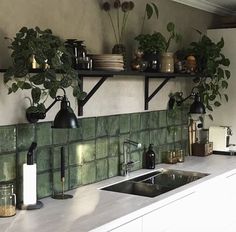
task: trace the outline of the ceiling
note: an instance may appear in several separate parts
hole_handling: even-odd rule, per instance
[[[221,15],[235,15],[236,17],[236,0],[172,0],[192,7],[207,11],[208,12],[215,13]]]

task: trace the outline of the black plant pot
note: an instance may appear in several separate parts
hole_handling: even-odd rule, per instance
[[[143,59],[148,63],[146,71],[154,72],[158,72],[160,68],[160,54],[157,52],[153,52],[155,53],[144,53]]]

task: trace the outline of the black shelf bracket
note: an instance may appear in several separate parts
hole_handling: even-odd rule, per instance
[[[171,78],[173,78],[173,76],[167,76],[162,78],[165,78],[161,84],[155,89],[157,90],[154,90],[152,94],[151,93],[149,97],[149,82],[150,78],[154,78],[153,77],[145,76],[145,104],[144,109],[147,110],[148,110],[148,104],[151,99],[166,85]]]
[[[113,77],[111,76],[102,76],[101,78],[90,91],[83,100],[78,100],[78,116],[82,116],[83,114],[83,108],[84,106],[89,100],[96,92],[106,80],[109,77]],[[83,77],[81,76],[79,76],[80,82],[80,84],[79,84],[82,91],[83,91]]]

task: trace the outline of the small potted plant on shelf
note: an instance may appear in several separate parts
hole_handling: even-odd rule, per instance
[[[215,43],[207,36],[198,31],[201,36],[200,41],[191,43],[190,53],[196,58],[197,64],[197,77],[194,79],[195,87],[198,91],[204,104],[209,111],[213,111],[215,107],[219,107],[224,101],[228,102],[228,95],[224,92],[228,87],[228,80],[231,74],[228,68],[230,64],[230,60],[223,55],[222,50],[224,46],[224,41],[222,37],[219,42]],[[210,119],[213,120],[212,114],[209,114]]]
[[[41,112],[45,112],[45,102],[49,95],[53,100],[56,96],[58,89],[72,87],[74,97],[80,99],[84,98],[85,93],[81,91],[79,87],[77,71],[72,68],[72,55],[67,50],[63,42],[59,37],[54,35],[50,29],[42,30],[38,27],[32,28],[22,27],[13,39],[6,38],[12,42],[9,47],[12,51],[11,57],[13,63],[4,74],[4,82],[8,88],[8,94],[14,93],[20,90],[26,90],[31,91],[31,105],[27,110],[28,113]],[[31,70],[38,67],[37,71]]]
[[[175,40],[176,42],[180,41],[181,37],[180,34],[176,33],[175,31],[175,27],[174,23],[170,22],[167,25],[167,30],[169,34],[168,38],[164,37],[162,33],[158,32],[154,32],[153,34],[141,34],[134,38],[137,40],[139,44],[139,50],[141,50],[144,54],[144,59],[150,62],[149,67],[150,70],[160,71],[159,70],[160,61],[159,63],[160,56],[164,58],[161,67],[161,71],[166,72],[173,72],[174,68],[173,53],[167,53],[169,47],[172,40]],[[168,63],[170,60],[171,64]]]

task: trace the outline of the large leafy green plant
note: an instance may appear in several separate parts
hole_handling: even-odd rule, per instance
[[[56,96],[58,89],[72,87],[74,97],[81,99],[84,97],[85,93],[80,90],[78,83],[78,78],[77,71],[72,68],[72,55],[67,50],[63,42],[59,37],[54,35],[50,29],[42,30],[38,27],[32,28],[22,27],[13,39],[6,38],[12,42],[9,47],[12,51],[11,57],[13,63],[4,74],[4,82],[8,87],[8,92],[9,94],[17,92],[19,90],[31,90],[31,106],[26,110],[29,112],[45,112],[45,107],[44,103],[49,95],[53,100]],[[41,68],[38,71],[32,70],[32,56]]]
[[[171,43],[172,39],[173,40],[177,42],[180,41],[181,37],[181,35],[175,32],[175,26],[173,22],[169,22],[166,28],[168,32],[169,33],[167,38],[163,36],[163,34],[159,32],[155,32],[152,34],[141,34],[134,38],[137,40],[139,44],[139,49],[144,52],[147,53],[152,53],[157,52],[155,53],[167,52]]]
[[[202,100],[209,111],[213,111],[214,107],[219,107],[222,103],[224,101],[228,102],[228,95],[224,92],[228,87],[228,80],[231,74],[228,68],[230,64],[230,60],[223,55],[222,50],[224,46],[224,41],[222,37],[219,42],[215,43],[207,36],[201,34],[201,39],[197,42],[192,42],[190,52],[196,57],[198,70],[198,77],[193,80],[196,84],[195,88],[199,91]],[[209,116],[212,120],[213,118],[210,113]]]

